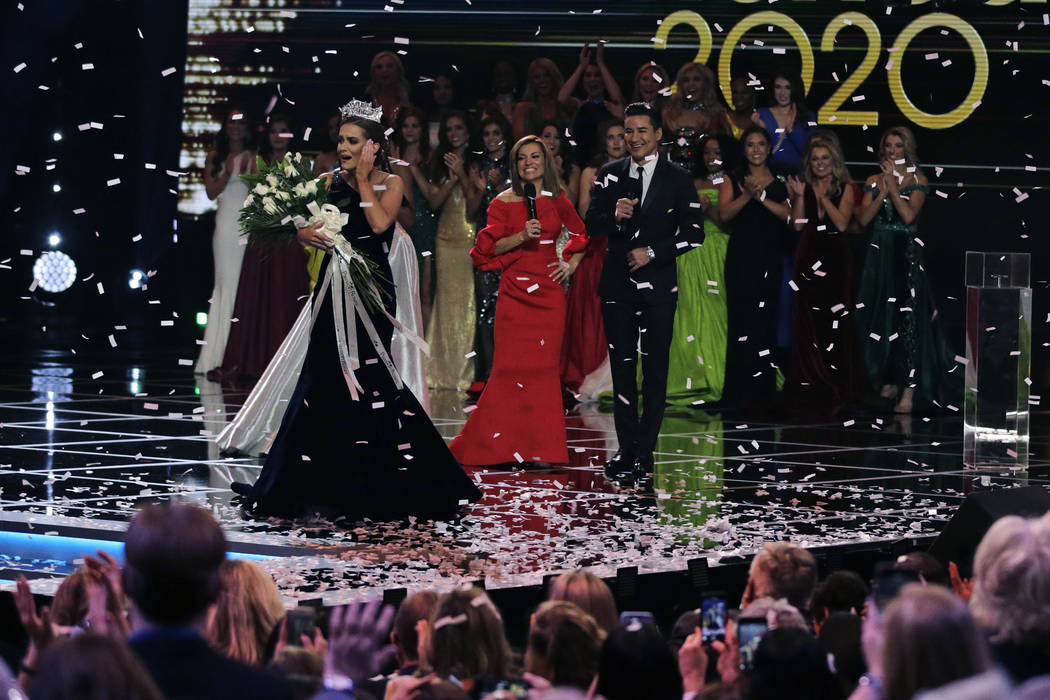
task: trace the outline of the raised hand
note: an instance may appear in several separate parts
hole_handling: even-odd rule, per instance
[[[703,645],[701,627],[697,627],[686,639],[678,653],[678,665],[685,692],[698,692],[703,686],[709,660],[706,650]]]
[[[51,625],[49,608],[43,606],[38,613],[28,582],[24,576],[17,578],[14,600],[20,621],[30,640],[36,646],[37,651],[41,651],[49,645],[54,636],[53,630]]]
[[[463,180],[465,175],[463,158],[459,155],[453,152],[449,152],[444,155],[444,161],[453,180]]]
[[[596,58],[595,60],[597,65],[604,65],[604,55],[605,41],[600,39],[597,43],[596,52]]]
[[[764,126],[763,122],[757,111],[752,111],[750,115],[750,119],[752,123],[758,126]]]
[[[640,199],[636,198],[619,198],[616,203],[615,216],[617,220],[629,219],[633,217],[634,213],[634,207],[638,205]]]
[[[375,674],[381,666],[396,654],[393,645],[385,644],[395,613],[394,606],[381,606],[381,600],[375,598],[366,603],[358,601],[334,610],[329,627],[330,636],[325,663],[325,673],[343,674],[357,684]]]
[[[798,197],[804,196],[805,190],[806,182],[796,176],[790,176],[788,179],[788,188],[791,194]]]
[[[379,150],[378,144],[369,139],[363,146],[355,170],[355,174],[358,182],[368,181],[373,170],[376,156]]]
[[[960,574],[957,564],[953,561],[949,561],[949,574],[952,587],[957,596],[964,601],[969,601],[972,595],[973,589],[973,579],[963,579]]]
[[[579,62],[581,66],[586,67],[590,62],[591,50],[590,52],[589,42],[586,42],[580,52],[579,57]],[[599,43],[599,51],[601,45]]]
[[[130,632],[130,626],[123,610],[124,597],[120,567],[116,560],[108,554],[99,550],[98,557],[84,556],[87,576],[87,592],[88,606],[87,619],[93,631],[117,638],[125,638]]]

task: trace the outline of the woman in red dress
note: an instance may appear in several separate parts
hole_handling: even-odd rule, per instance
[[[563,464],[569,461],[560,380],[560,356],[564,331],[566,302],[562,283],[575,270],[588,244],[584,224],[560,187],[552,155],[538,137],[528,135],[517,142],[510,153],[511,187],[498,196],[487,209],[487,226],[479,233],[471,253],[476,267],[502,270],[495,315],[495,351],[491,376],[473,412],[450,448],[455,457],[464,465],[492,465],[513,462]],[[571,235],[559,260],[555,243],[564,225]],[[528,190],[536,192],[534,203],[525,197]],[[536,216],[529,216],[532,205]]]

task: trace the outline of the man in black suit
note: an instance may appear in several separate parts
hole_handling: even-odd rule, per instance
[[[625,110],[625,133],[629,157],[606,164],[598,173],[586,217],[587,235],[610,237],[597,293],[602,299],[602,313],[614,386],[614,411],[619,450],[606,465],[606,473],[611,476],[633,472],[653,472],[653,453],[664,413],[669,355],[677,297],[676,257],[704,241],[702,212],[691,174],[658,156],[658,148],[662,135],[660,113],[645,103],[634,103]],[[641,340],[643,383],[642,391],[643,413],[639,422],[636,367],[639,336]]]
[[[148,505],[138,512],[130,524],[125,537],[125,564],[122,574],[124,588],[132,603],[132,634],[127,641],[166,698],[232,698],[291,699],[291,690],[281,678],[222,656],[214,651],[201,634],[208,609],[220,592],[219,568],[226,556],[226,542],[221,528],[207,510],[183,504]]]

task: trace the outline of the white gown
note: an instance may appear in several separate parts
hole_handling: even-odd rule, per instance
[[[242,236],[238,218],[250,189],[239,176],[247,172],[253,154],[245,150],[234,159],[234,170],[218,200],[215,229],[212,243],[214,263],[214,285],[211,297],[202,350],[195,368],[195,373],[202,374],[219,367],[222,363],[230,330],[240,273],[247,240]]]
[[[311,326],[311,302],[307,301],[298,318],[233,421],[225,427],[215,441],[222,452],[236,451],[243,454],[256,455],[265,450],[272,436],[280,425],[288,402],[296,385],[308,348]],[[406,331],[422,337],[423,331],[416,252],[409,235],[398,225],[395,230],[389,257],[396,297],[396,319]],[[430,408],[424,369],[425,359],[422,350],[395,329],[391,344],[391,358],[404,381],[429,414]]]

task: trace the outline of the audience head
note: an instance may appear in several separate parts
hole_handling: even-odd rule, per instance
[[[804,118],[806,110],[805,105],[805,92],[803,83],[798,74],[789,69],[782,67],[773,73],[771,87],[770,107],[786,107],[794,105],[796,109],[796,119],[800,120]]]
[[[659,631],[654,625],[632,621],[619,626],[610,633],[603,644],[599,658],[597,692],[607,700],[681,700],[682,685],[675,658]]]
[[[307,700],[321,691],[323,683],[323,660],[318,654],[298,646],[286,646],[278,652],[274,658],[267,666],[268,670],[282,677],[288,684],[292,691],[295,700]]]
[[[739,75],[732,78],[730,85],[732,105],[733,110],[741,114],[747,114],[754,111],[756,104],[756,91],[753,82],[748,76]]]
[[[612,591],[603,580],[583,568],[559,575],[551,584],[548,599],[567,601],[573,603],[582,610],[592,616],[600,627],[607,633],[615,629],[619,624],[618,615]]]
[[[683,64],[676,74],[675,81],[679,98],[685,102],[692,102],[703,105],[707,109],[712,109],[718,107],[719,103],[716,91],[716,82],[714,74],[706,65],[691,62]]]
[[[255,563],[241,559],[236,560],[228,559],[220,567],[221,588],[219,598],[209,611],[204,635],[215,649],[226,656],[248,664],[257,664],[262,661],[269,640],[278,622],[285,613],[279,592],[271,576]]]
[[[746,172],[748,166],[760,167],[766,164],[771,151],[771,144],[769,135],[764,126],[758,125],[752,125],[741,133],[739,152],[742,156],[740,168]]]
[[[631,101],[653,104],[658,100],[660,96],[670,90],[670,79],[666,70],[660,65],[650,61],[640,66],[637,70],[633,79],[633,91]]]
[[[531,102],[544,98],[555,98],[564,83],[564,77],[554,62],[550,58],[540,57],[532,61],[529,65],[527,73],[528,79],[528,84],[522,99],[526,102]]]
[[[370,83],[365,92],[373,97],[381,94],[393,92],[398,94],[401,105],[409,102],[409,84],[406,78],[403,64],[400,58],[396,53],[389,51],[381,51],[373,57],[370,66]]]
[[[973,569],[973,589],[970,606],[978,623],[994,636],[992,641],[1047,648],[1050,637],[1050,515],[1039,519],[1027,519],[1016,516],[1008,516],[998,520],[990,527],[977,548]]]
[[[588,98],[595,99],[603,96],[605,92],[605,85],[601,69],[596,63],[592,62],[583,68],[580,84]]]
[[[529,135],[519,139],[511,150],[508,162],[511,186],[512,190],[520,196],[524,196],[525,176],[522,170],[528,162],[532,167],[542,162],[542,182],[541,191],[546,191],[555,196],[562,191],[561,177],[558,172],[553,155],[542,139],[536,136]]]
[[[827,658],[816,639],[808,630],[795,627],[779,627],[769,630],[764,634],[755,651],[753,667],[750,677],[751,691],[750,697],[754,700],[831,700],[839,697],[833,674],[828,667]]]
[[[469,158],[474,136],[473,122],[467,112],[457,109],[451,109],[443,112],[440,122],[438,134],[439,144],[431,156],[431,164],[432,174],[437,181],[448,179],[451,175],[444,161],[444,156],[451,152],[461,152],[464,158]]]
[[[457,88],[456,74],[449,72],[441,72],[436,75],[430,85],[430,91],[426,101],[429,110],[433,114],[439,114],[445,110],[459,107],[461,103]]]
[[[231,107],[228,111],[219,130],[216,134],[214,144],[215,155],[213,161],[212,175],[217,175],[220,171],[226,158],[234,149],[243,150],[254,148],[254,127],[246,112],[239,107]]]
[[[454,676],[460,679],[483,677],[494,678],[506,678],[510,659],[510,650],[505,637],[502,617],[486,594],[476,587],[460,587],[451,592],[441,595],[427,623],[420,625],[420,661],[443,678]]]
[[[471,700],[471,695],[467,692],[459,685],[451,681],[443,679],[435,679],[421,686],[413,696],[413,700]]]
[[[950,587],[950,578],[944,565],[928,552],[924,551],[916,551],[898,557],[893,566],[895,570],[913,571],[918,575],[923,583],[940,585]]]
[[[764,597],[753,601],[740,612],[740,617],[761,617],[771,621],[774,627],[791,627],[803,629],[807,629],[808,625],[802,613],[785,598],[775,599],[768,597]]]
[[[818,632],[823,621],[830,615],[837,612],[846,612],[860,615],[869,592],[868,586],[862,578],[854,572],[844,570],[831,573],[816,587],[810,606],[810,612]]]
[[[430,155],[430,142],[424,131],[427,124],[426,114],[419,108],[413,105],[404,105],[399,108],[395,116],[394,125],[395,130],[391,135],[391,140],[403,154],[407,147],[414,144],[418,146],[420,156],[425,159]]]
[[[884,132],[881,138],[878,153],[878,161],[890,160],[894,162],[899,172],[903,172],[907,166],[919,166],[916,140],[912,131],[903,125],[891,128]],[[903,164],[896,162],[903,160]]]
[[[883,623],[885,643],[882,657],[885,700],[907,700],[921,690],[934,689],[951,682],[981,673],[989,668],[989,657],[985,642],[965,604],[950,591],[942,587],[908,583],[901,591],[900,595],[887,606]]]
[[[635,161],[640,163],[651,156],[655,156],[662,137],[662,121],[660,111],[656,108],[644,102],[629,104],[625,110],[624,119],[625,136],[629,153]]]
[[[601,121],[597,127],[595,145],[595,152],[592,157],[591,165],[598,167],[611,160],[622,158],[626,155],[626,150],[623,121],[609,118]]]
[[[28,695],[35,700],[159,700],[164,697],[141,662],[125,643],[106,636],[86,633],[56,640],[41,656],[27,691]]]
[[[391,640],[397,651],[398,663],[403,666],[419,663],[419,635],[417,630],[420,620],[429,620],[438,600],[438,594],[429,590],[423,590],[406,598],[399,607],[391,631]]]
[[[856,686],[859,678],[867,670],[861,640],[863,621],[859,615],[847,612],[834,612],[828,616],[820,627],[818,638],[821,647],[827,655],[831,669],[835,675],[843,698],[847,697]]]
[[[518,83],[517,72],[513,64],[505,60],[499,60],[492,66],[491,85],[491,91],[493,95],[512,94],[516,92]]]
[[[707,176],[713,173],[734,171],[735,165],[735,155],[739,146],[733,138],[724,134],[707,134],[702,137],[698,144],[698,150],[701,155],[705,167],[703,175]]]
[[[164,503],[142,507],[133,518],[125,535],[124,589],[139,613],[148,623],[161,626],[181,626],[196,623],[218,597],[221,589],[220,567],[225,559],[226,541],[220,526],[208,511],[198,507],[177,503]]]
[[[606,635],[593,618],[572,603],[565,601],[547,601],[532,615],[525,656],[525,670],[546,679],[556,686],[570,686],[582,689],[589,688],[598,669],[598,656]]]
[[[784,598],[799,610],[807,610],[817,581],[817,571],[815,559],[808,551],[788,542],[767,543],[756,555],[750,567],[749,589],[753,598],[767,597]]]
[[[845,159],[837,140],[826,140],[813,138],[808,141],[803,153],[802,166],[802,175],[804,180],[812,186],[820,179],[828,178],[828,192],[833,196],[839,194],[851,180],[849,173],[845,165]]]
[[[65,627],[73,627],[79,625],[84,619],[88,611],[87,586],[90,579],[85,569],[81,568],[63,579],[55,593],[50,608],[50,617],[53,624]]]
[[[288,155],[294,139],[294,127],[289,117],[282,113],[273,113],[267,118],[266,131],[260,143],[259,153],[267,162],[271,162],[275,156]]]
[[[480,128],[482,141],[486,152],[491,155],[501,151],[505,155],[508,151],[510,146],[509,141],[511,137],[511,125],[499,111],[485,117],[481,122]]]
[[[378,121],[361,117],[352,117],[341,121],[339,129],[339,139],[337,143],[337,153],[347,153],[351,159],[347,161],[341,161],[341,165],[344,170],[351,171],[356,169],[359,155],[368,139],[379,146],[374,162],[376,170],[387,172],[391,170],[388,158],[388,146],[385,133],[386,127]]]

